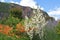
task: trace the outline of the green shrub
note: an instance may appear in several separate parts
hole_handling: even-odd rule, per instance
[[[59,24],[60,25],[59,23],[57,26],[52,29],[50,29],[46,27],[45,26],[45,30],[44,34],[45,34],[43,38],[45,40],[60,40],[60,33],[59,35],[57,29],[59,29],[60,28]]]
[[[17,7],[15,8],[10,9],[10,12],[11,16],[15,17],[16,18],[22,19],[22,9]]]
[[[4,24],[6,24],[10,26],[15,27],[18,22],[19,24],[20,20],[20,19],[12,17],[9,17],[5,22]]]
[[[11,37],[13,36],[8,36],[4,34],[0,33],[0,40],[29,40],[29,38],[28,37],[24,37],[18,38],[15,36]]]

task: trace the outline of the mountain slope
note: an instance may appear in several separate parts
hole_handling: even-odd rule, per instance
[[[35,30],[36,32],[35,32],[35,35],[36,33],[40,34],[40,30],[42,34],[44,33],[42,32],[44,29],[43,29],[43,26],[48,29],[47,30],[54,30],[54,27],[57,25],[57,23],[53,17],[51,17],[48,15],[47,12],[44,11],[40,9],[37,8],[37,9],[33,9],[29,7],[21,6],[21,5],[13,4],[13,3],[2,3],[0,2],[0,19],[2,19],[3,18],[4,19],[4,18],[7,18],[10,15],[10,9],[12,9],[12,8],[16,8],[18,9],[21,8],[22,11],[22,17],[26,19],[25,16],[27,16],[27,19],[31,18],[32,20],[30,20],[30,23],[28,22],[29,20],[26,20],[26,23],[25,20],[23,22],[25,22],[25,24],[27,24],[28,25],[28,27],[27,26],[25,26],[25,29],[26,29],[26,27],[27,27],[28,30],[25,31],[28,31],[28,33],[30,32],[30,34],[32,33],[33,34],[34,30]],[[12,25],[14,25],[15,24],[16,25],[17,23],[15,24],[16,21],[17,21],[18,18],[17,19],[15,19],[12,17],[13,20],[10,19],[7,21],[7,25],[8,23]],[[36,38],[37,35],[37,40],[40,40],[40,39],[38,39],[39,37],[37,34],[36,36],[32,35],[32,36],[34,36],[34,39],[33,40]],[[21,26],[19,22],[18,28]],[[33,26],[33,28],[29,28]],[[34,12],[35,12],[35,15],[34,15]],[[36,26],[33,26],[33,25],[36,25]],[[18,20],[18,22],[20,21]],[[46,26],[44,24],[46,24]],[[31,30],[33,31],[31,32]],[[29,35],[30,37],[31,35]],[[39,14],[37,15],[37,14]],[[41,15],[41,14],[43,14]],[[36,19],[34,20],[34,19]],[[6,23],[5,21],[4,21]],[[38,25],[38,24],[40,24]],[[36,28],[38,28],[36,29]],[[20,18],[19,18],[20,19]],[[32,18],[33,18],[33,19]],[[42,22],[41,22],[42,21]],[[35,22],[35,23],[34,23]],[[46,23],[47,23],[47,24]],[[32,25],[33,24],[33,25]],[[20,25],[20,26],[19,25]],[[29,25],[30,25],[30,26]],[[32,25],[32,26],[31,25]],[[35,28],[36,27],[36,28]],[[34,29],[35,28],[35,29]],[[42,30],[41,30],[42,29]]]
[[[9,16],[8,15],[11,8],[17,8],[15,7],[20,8],[21,8],[23,12],[22,11],[22,15],[23,19],[26,15],[29,17],[31,17],[32,16],[33,10],[37,10],[36,9],[32,9],[32,8],[19,5],[11,3],[1,3],[0,1],[0,20],[2,16],[3,17]],[[42,13],[48,17],[49,17],[47,13],[45,11],[41,10],[40,10]]]
[[[30,18],[32,15],[33,17],[33,10],[35,10],[37,13],[37,10],[35,9],[32,9],[32,8],[19,5],[12,3],[4,3],[0,2],[0,19],[4,18],[9,16],[10,12],[9,13],[10,9],[14,8],[18,7],[16,8],[21,8],[22,10],[22,16],[24,19],[26,15],[27,16]],[[56,21],[55,20],[54,18],[49,16],[50,15],[46,14],[48,13],[40,9],[40,12],[43,13],[44,16],[47,22],[49,20],[54,21],[52,20]]]

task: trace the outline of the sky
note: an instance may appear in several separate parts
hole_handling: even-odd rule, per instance
[[[0,0],[0,2],[5,2],[18,4],[24,6],[28,6],[32,8],[37,8],[37,3],[39,7],[42,11],[43,10],[47,12],[49,16],[53,17],[57,20],[60,19],[60,0]]]

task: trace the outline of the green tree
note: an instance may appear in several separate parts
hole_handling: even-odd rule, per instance
[[[22,9],[17,7],[15,8],[11,8],[10,11],[10,16],[12,16],[16,18],[22,19]]]
[[[56,30],[57,34],[60,34],[60,20],[57,26],[56,25]]]

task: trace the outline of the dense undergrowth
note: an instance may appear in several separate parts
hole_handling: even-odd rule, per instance
[[[25,30],[24,24],[24,20],[21,15],[22,15],[22,13],[21,9],[14,8],[10,9],[9,13],[10,11],[10,15],[6,18],[0,20],[0,40],[29,40],[29,36],[27,34]]]

